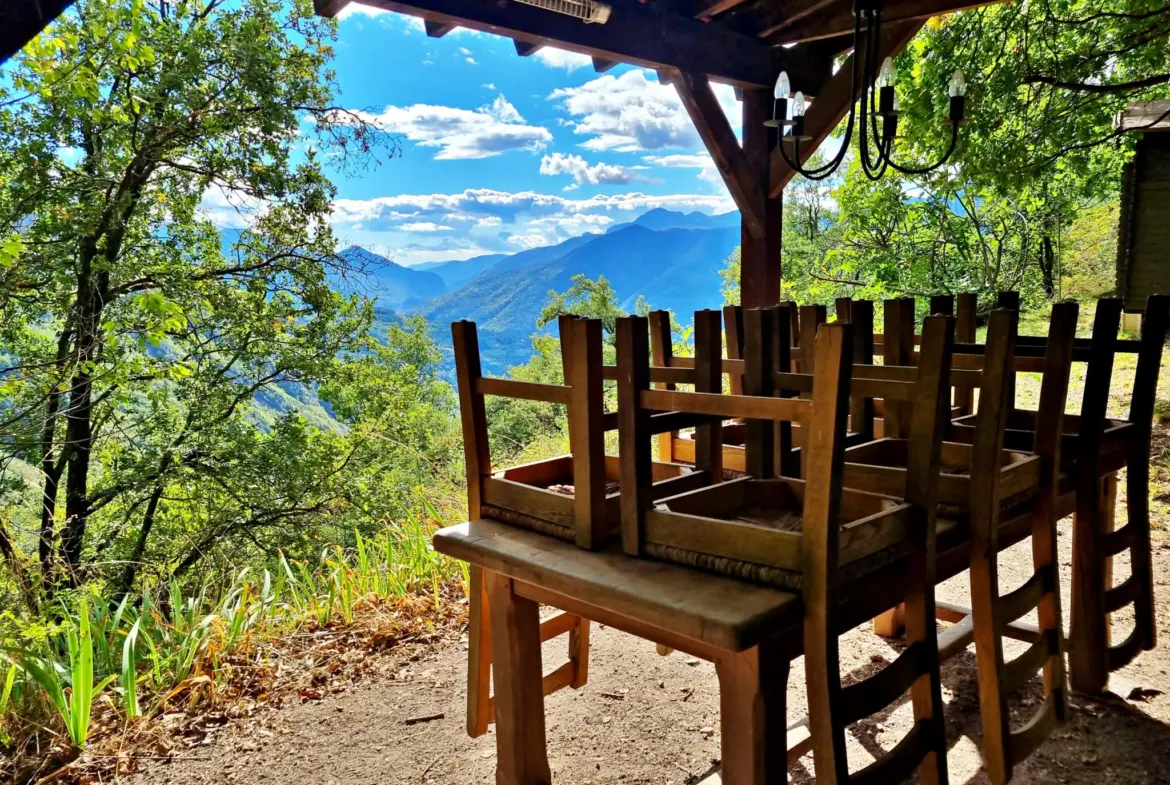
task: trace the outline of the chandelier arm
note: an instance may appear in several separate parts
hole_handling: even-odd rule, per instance
[[[903,174],[914,175],[919,175],[930,174],[944,165],[951,157],[957,148],[958,134],[958,122],[952,125],[952,132],[950,144],[947,151],[938,162],[930,166],[921,168],[905,166],[901,166],[892,160],[892,139],[890,143],[890,148],[887,152],[886,160],[895,170]]]
[[[794,140],[794,161],[784,149],[782,128],[777,130],[777,147],[786,163],[795,171],[807,179],[817,181],[826,179],[838,169],[846,156],[854,132],[856,113],[856,102],[851,102],[847,125],[842,143],[834,158],[822,166],[806,169],[799,163],[798,141]],[[851,71],[851,96],[856,95],[857,91],[858,70],[855,58]],[[855,14],[854,39],[856,52],[856,43],[860,36],[861,29],[860,16]]]

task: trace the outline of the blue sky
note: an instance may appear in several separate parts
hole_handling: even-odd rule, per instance
[[[358,244],[405,264],[519,251],[631,220],[652,207],[720,213],[735,207],[671,87],[659,85],[653,72],[622,65],[598,75],[584,56],[548,48],[524,59],[516,55],[512,40],[458,28],[441,39],[427,38],[421,20],[352,3],[341,13],[335,65],[341,92],[339,102],[403,137],[402,155],[358,176],[337,176],[334,228],[343,244]],[[740,110],[731,88],[716,84],[715,91],[737,130]]]

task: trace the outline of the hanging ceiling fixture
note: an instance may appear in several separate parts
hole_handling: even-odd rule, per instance
[[[588,23],[605,24],[608,20],[612,10],[611,6],[591,0],[515,0],[519,3],[574,17]]]
[[[813,139],[804,130],[806,103],[802,91],[792,95],[788,74],[782,71],[775,85],[773,119],[765,122],[766,126],[778,129],[777,147],[785,160],[796,172],[811,180],[826,180],[839,168],[849,147],[860,113],[858,150],[863,170],[869,179],[878,180],[891,168],[900,173],[911,175],[927,174],[943,166],[951,157],[957,146],[959,125],[964,121],[967,85],[962,70],[955,70],[949,85],[949,118],[945,123],[951,127],[951,140],[947,151],[937,163],[924,167],[903,166],[892,160],[893,144],[896,137],[900,105],[895,89],[895,73],[892,58],[886,57],[878,70],[876,61],[881,39],[882,0],[857,0],[854,6],[855,17],[851,95],[858,95],[858,58],[863,61],[860,66],[863,91],[859,101],[851,104],[843,142],[837,155],[823,166],[806,169],[801,165],[800,145]],[[791,156],[785,148],[786,142],[792,145]],[[871,150],[871,140],[877,151]]]

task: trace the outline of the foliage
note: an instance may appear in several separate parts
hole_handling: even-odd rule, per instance
[[[463,576],[459,566],[433,551],[429,542],[439,514],[432,506],[389,527],[370,540],[354,533],[354,548],[326,547],[313,562],[293,561],[281,554],[254,578],[247,568],[238,572],[219,592],[206,585],[188,596],[174,580],[160,592],[125,598],[116,605],[82,596],[64,606],[60,622],[47,632],[34,625],[17,631],[18,640],[0,641],[0,654],[10,663],[0,684],[0,734],[35,730],[36,718],[44,715],[51,731],[62,727],[75,748],[83,748],[89,735],[91,707],[106,693],[127,719],[154,716],[180,695],[209,697],[221,688],[232,672],[224,661],[251,651],[264,642],[296,630],[322,628],[334,623],[351,624],[363,610],[423,592],[442,602],[439,586]]]

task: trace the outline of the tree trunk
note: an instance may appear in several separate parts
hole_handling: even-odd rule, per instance
[[[1056,260],[1053,243],[1050,236],[1044,235],[1037,253],[1037,263],[1042,276],[1042,284],[1045,294],[1048,299],[1054,298],[1056,294],[1055,269]]]
[[[131,591],[143,560],[147,543],[155,520],[158,507],[163,491],[163,483],[161,478],[153,490],[145,512],[139,534],[133,551],[127,560],[123,570],[115,597],[115,604],[119,603]],[[164,464],[169,462],[164,457]]]

